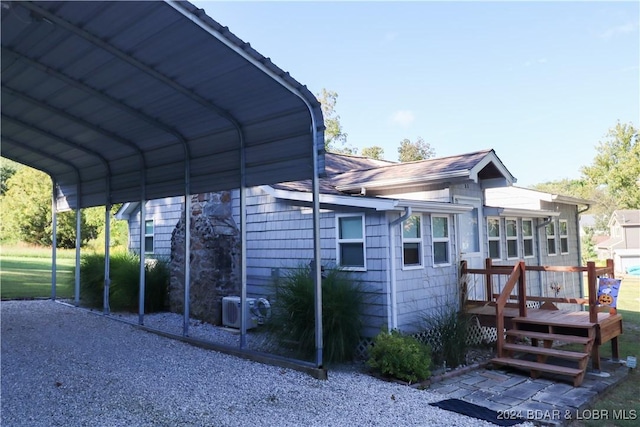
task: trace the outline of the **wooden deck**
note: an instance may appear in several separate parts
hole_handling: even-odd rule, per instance
[[[467,270],[464,265],[461,270],[462,274],[486,274],[487,294],[491,296],[489,301],[463,301],[466,313],[476,317],[482,326],[494,327],[499,331],[497,335],[497,357],[492,360],[493,364],[529,370],[531,377],[536,378],[544,372],[556,375],[563,375],[571,378],[574,386],[579,386],[583,381],[589,359],[591,359],[593,370],[600,370],[599,346],[611,341],[613,359],[619,358],[618,337],[622,332],[622,317],[613,309],[605,308],[606,312],[600,311],[595,298],[597,274],[606,274],[613,277],[613,263],[608,260],[606,268],[598,270],[592,262],[586,267],[532,267],[538,271],[584,271],[588,273],[589,298],[552,298],[527,296],[524,271],[529,268],[521,261],[510,272],[503,267],[494,267],[489,259],[485,270]],[[500,294],[494,294],[491,285],[491,275],[508,274],[509,278]],[[589,311],[574,311],[557,309],[556,303],[576,304],[580,307],[588,305]],[[556,344],[581,344],[582,351],[569,351]],[[531,308],[526,306],[527,299],[541,303],[540,308]],[[576,367],[566,366],[566,363],[556,364],[557,359],[568,361]],[[512,294],[517,284],[517,295]]]

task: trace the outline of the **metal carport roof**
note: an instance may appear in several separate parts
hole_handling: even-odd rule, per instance
[[[1,114],[2,156],[49,173],[59,186],[58,208],[77,208],[163,197],[210,191],[309,178],[314,175],[314,156],[321,174],[324,145],[322,112],[313,93],[191,3],[170,1],[112,2],[26,2],[2,1]]]

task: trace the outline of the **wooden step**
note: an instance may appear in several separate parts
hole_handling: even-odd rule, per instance
[[[555,357],[563,359],[579,361],[583,360],[589,356],[590,354],[571,351],[567,351],[558,349],[516,344],[505,343],[503,346],[503,350],[511,351]]]
[[[531,339],[560,341],[570,343],[584,344],[585,345],[590,343],[593,339],[588,337],[583,337],[572,335],[557,334],[537,332],[532,331],[520,330],[512,330],[507,330],[506,334],[509,336],[513,336],[521,338],[526,337],[533,338]]]
[[[492,363],[499,365],[504,365],[529,370],[534,371],[551,373],[559,375],[564,375],[573,377],[577,377],[583,374],[584,370],[568,367],[536,362],[513,358],[502,358],[498,357],[491,360]]]

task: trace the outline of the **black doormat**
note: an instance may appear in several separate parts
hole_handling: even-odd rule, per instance
[[[511,414],[507,411],[499,413],[488,408],[480,406],[475,404],[469,403],[459,399],[449,399],[438,402],[430,403],[430,405],[471,417],[490,422],[500,426],[512,426],[526,421],[522,419],[515,419],[511,418]]]

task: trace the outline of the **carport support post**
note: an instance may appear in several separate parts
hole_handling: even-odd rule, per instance
[[[316,127],[314,122],[313,127],[313,180],[312,184],[313,198],[313,229],[314,251],[314,267],[315,311],[315,327],[316,349],[316,367],[322,367],[323,361],[323,335],[322,312],[322,287],[321,264],[320,227],[320,209],[319,180],[317,142],[318,137],[316,131]]]
[[[81,192],[80,183],[78,183],[77,192],[76,217],[76,240],[75,247],[76,245],[75,270],[75,292],[74,305],[79,307],[80,301],[80,269],[81,247],[81,220],[82,216],[81,201]]]
[[[103,310],[104,315],[110,314],[109,298],[110,288],[110,207],[109,203],[105,207],[105,260],[104,283]]]
[[[52,259],[51,292],[51,299],[54,300],[56,299],[57,267],[57,214],[56,191],[56,182],[52,177]]]
[[[190,306],[190,248],[191,234],[190,230],[191,226],[191,195],[186,192],[185,197],[185,252],[184,261],[185,265],[184,268],[185,272],[184,281],[184,303],[183,326],[183,336],[188,337],[189,328]],[[189,184],[187,184],[187,189],[189,189]]]
[[[138,321],[139,325],[144,325],[144,313],[145,291],[145,245],[146,215],[146,202],[143,196],[140,205],[140,262],[139,285],[139,317]]]

